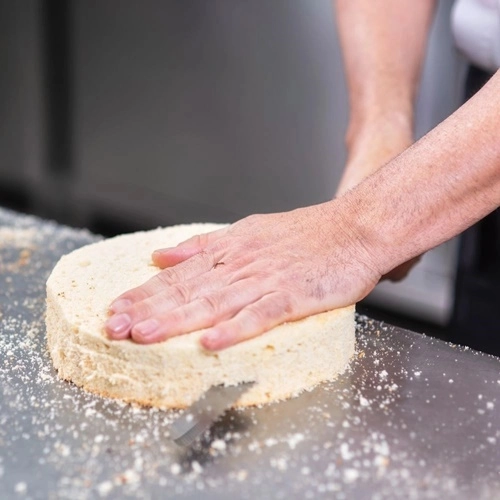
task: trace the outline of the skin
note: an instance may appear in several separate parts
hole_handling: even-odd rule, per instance
[[[480,92],[430,133],[383,166],[375,159],[367,169],[348,167],[344,176],[343,194],[329,202],[284,213],[251,216],[216,232],[195,237],[171,249],[159,250],[153,254],[153,262],[164,270],[138,288],[125,292],[113,302],[105,329],[111,339],[130,339],[140,343],[154,343],[173,336],[204,328],[200,343],[208,350],[218,350],[256,336],[280,323],[351,304],[364,298],[389,271],[456,235],[500,205],[500,71]],[[349,124],[350,162],[359,154],[356,127],[364,121],[354,109]],[[368,91],[355,94],[360,102],[377,102]],[[401,102],[414,95],[415,88]]]
[[[347,161],[336,195],[340,196],[391,160],[413,143],[414,129],[414,102],[417,94],[429,31],[436,3],[432,0],[415,1],[411,0],[384,0],[382,9],[380,3],[372,0],[332,0],[336,8],[338,31],[343,55],[349,95],[350,117],[346,135]],[[381,278],[396,281],[403,279],[421,258],[416,257],[392,270]]]
[[[338,30],[343,57],[349,94],[350,115],[346,138],[348,160],[337,193],[343,193],[357,184],[412,144],[414,103],[418,89],[429,31],[436,3],[430,0],[415,1],[411,0],[386,0],[382,2],[370,0],[338,0],[333,2],[336,9]]]

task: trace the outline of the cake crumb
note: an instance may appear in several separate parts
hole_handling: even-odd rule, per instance
[[[195,474],[200,474],[203,472],[203,468],[198,461],[194,460],[191,464],[192,469]]]
[[[170,472],[175,476],[179,475],[181,471],[181,466],[177,463],[173,463],[170,467]]]
[[[218,451],[222,451],[226,450],[226,443],[224,440],[220,439],[215,439],[211,444],[211,448]]]
[[[18,482],[15,486],[15,492],[18,494],[25,494],[27,491],[27,484],[24,482]]]
[[[358,479],[359,475],[359,471],[353,468],[349,468],[344,470],[344,479],[347,484],[352,483]]]
[[[97,490],[100,497],[105,497],[112,491],[113,487],[114,487],[112,482],[108,480],[101,483],[97,486]]]
[[[244,469],[240,470],[239,470],[236,475],[236,479],[241,482],[245,480],[246,479],[248,475],[248,471]]]

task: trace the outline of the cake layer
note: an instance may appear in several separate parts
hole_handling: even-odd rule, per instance
[[[189,237],[223,227],[215,224],[190,224],[124,235],[83,247],[61,258],[47,281],[47,306],[46,319],[48,348],[59,376],[87,390],[104,396],[161,408],[182,408],[188,406],[210,387],[218,384],[233,385],[243,381],[256,380],[256,384],[241,397],[237,405],[256,405],[292,397],[326,380],[331,380],[344,370],[354,352],[354,306],[318,314],[301,320],[282,324],[260,336],[218,352],[204,351],[199,342],[201,331],[178,336],[156,344],[142,345],[129,340],[109,340],[103,329],[109,304],[123,292],[141,284],[160,271],[151,263],[151,254],[155,249],[174,246]]]

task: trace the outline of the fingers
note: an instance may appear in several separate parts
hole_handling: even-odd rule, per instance
[[[200,340],[203,347],[208,350],[214,351],[223,349],[244,341],[255,337],[287,320],[298,319],[292,316],[293,309],[290,301],[283,293],[277,292],[273,292],[262,297],[256,301],[248,305],[232,318],[226,321],[220,323],[214,328],[204,333]]]
[[[419,261],[421,260],[422,256],[418,256],[398,266],[384,275],[380,280],[388,280],[396,282],[403,280],[410,272]]]
[[[208,233],[206,233],[192,237],[173,248],[160,249],[153,252],[152,257],[154,264],[161,268],[167,268],[181,263],[206,249],[209,245],[213,243],[227,232],[227,227]]]
[[[105,325],[105,329],[110,337],[116,340],[130,337],[131,330],[136,324],[159,315],[162,311],[165,312],[180,306],[189,302],[192,294],[191,289],[183,283],[179,283],[135,303],[130,303],[128,307],[124,307],[121,311],[109,318]],[[124,305],[126,300],[122,300]]]
[[[107,322],[108,334],[115,339],[121,339],[130,336],[135,341],[141,343],[152,343],[161,341],[176,335],[210,327],[219,322],[231,318],[243,307],[259,298],[261,294],[255,280],[241,280],[216,292],[210,291],[210,285],[202,286],[191,284],[177,284],[166,291],[134,305],[124,312],[113,317]],[[190,295],[195,288],[198,293],[204,293],[195,298]],[[114,325],[121,325],[118,330],[113,330]]]
[[[109,311],[114,314],[123,312],[136,303],[147,299],[161,292],[173,284],[185,282],[194,277],[202,274],[212,269],[218,261],[217,256],[210,252],[201,252],[192,258],[171,268],[165,269],[140,286],[127,291],[115,299],[109,307]]]
[[[152,254],[153,263],[161,269],[174,266],[188,259],[201,252],[203,248],[196,246],[183,248],[178,247],[155,250]]]

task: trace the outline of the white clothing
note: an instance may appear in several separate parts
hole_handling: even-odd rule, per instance
[[[488,71],[495,71],[500,68],[500,0],[457,0],[452,10],[452,27],[456,45],[472,63]]]

